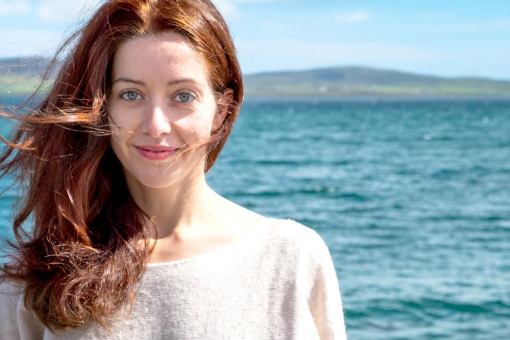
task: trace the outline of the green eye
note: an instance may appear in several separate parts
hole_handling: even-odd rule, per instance
[[[181,92],[183,93],[179,93],[176,97],[177,102],[188,103],[194,100],[195,98],[192,94],[185,92]]]
[[[134,91],[126,91],[121,94],[121,98],[122,98],[128,101],[132,101],[142,99],[141,95]]]

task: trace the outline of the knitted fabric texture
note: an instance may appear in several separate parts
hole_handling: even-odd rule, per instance
[[[125,308],[119,311],[109,332],[93,323],[77,329],[52,333],[42,325],[24,305],[22,289],[10,283],[3,283],[0,287],[0,338],[4,340],[73,340],[77,339],[198,340],[246,339],[261,340],[266,339],[341,340],[346,339],[343,311],[338,282],[330,252],[322,239],[315,231],[292,220],[269,218],[264,226],[236,241],[212,252],[186,259],[172,262],[149,264],[145,275],[139,285],[133,309]]]

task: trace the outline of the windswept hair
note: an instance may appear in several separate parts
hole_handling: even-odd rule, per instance
[[[149,217],[136,205],[127,188],[120,163],[111,149],[107,101],[113,56],[121,43],[134,37],[169,31],[182,33],[204,58],[210,80],[216,93],[224,93],[226,89],[233,89],[233,100],[228,103],[228,112],[222,126],[197,146],[206,149],[205,173],[212,167],[230,134],[238,114],[243,95],[242,78],[233,43],[223,18],[209,0],[111,0],[104,3],[87,23],[60,48],[44,78],[57,74],[50,89],[36,108],[25,113],[0,112],[2,116],[15,120],[18,126],[9,140],[1,138],[8,148],[0,157],[0,177],[9,174],[15,175],[23,192],[20,204],[13,221],[13,229],[16,240],[10,243],[13,249],[8,261],[0,269],[0,279],[15,280],[23,285],[26,307],[34,312],[49,330],[72,329],[95,321],[106,328],[115,312],[125,303],[132,303],[137,284],[143,276],[151,250]],[[198,149],[196,144],[187,151]]]

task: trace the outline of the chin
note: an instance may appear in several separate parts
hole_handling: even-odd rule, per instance
[[[131,184],[148,188],[161,189],[178,186],[183,180],[178,172],[169,172],[163,175],[161,172],[157,173],[133,174],[128,171],[126,174],[126,179],[128,183],[128,187]]]
[[[204,169],[204,163],[200,161],[200,158],[195,159],[191,158],[177,160],[173,159],[159,162],[141,162],[135,158],[123,163],[124,174],[129,188],[139,187],[158,189],[172,188],[178,191],[180,187],[185,188],[189,187],[200,175],[204,176],[204,172],[198,169]]]
[[[192,171],[186,172],[183,168],[176,169],[169,168],[163,171],[160,169],[152,169],[155,171],[134,171],[132,172],[127,169],[124,169],[126,180],[128,183],[128,187],[136,186],[137,187],[156,189],[166,189],[171,188],[176,191],[181,189],[188,188],[193,184],[200,175],[200,172]]]

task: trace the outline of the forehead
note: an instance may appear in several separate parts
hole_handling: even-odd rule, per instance
[[[188,78],[192,77],[202,81],[208,82],[207,68],[204,59],[198,51],[183,35],[172,31],[151,35],[146,35],[129,39],[121,44],[114,55],[112,69],[112,78],[125,76],[129,76],[154,80],[162,79],[168,82],[167,78],[182,77]]]

